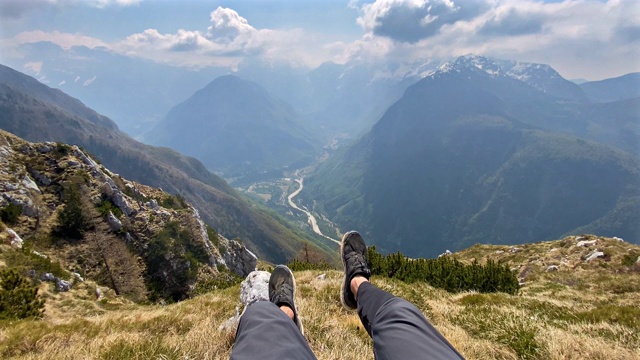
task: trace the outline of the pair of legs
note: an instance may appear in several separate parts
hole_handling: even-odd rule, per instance
[[[356,310],[363,325],[373,340],[375,359],[459,359],[463,358],[443,336],[434,328],[414,305],[374,286],[368,281],[370,274],[366,260],[366,247],[358,232],[347,232],[342,239],[341,252],[345,273],[345,278],[341,294],[341,301],[347,309]],[[272,274],[269,286],[269,301],[262,301],[251,304],[240,319],[231,359],[316,359],[303,336],[303,330],[294,301],[295,295],[295,282],[289,269],[279,265]]]

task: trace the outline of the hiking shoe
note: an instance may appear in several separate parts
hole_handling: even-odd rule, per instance
[[[354,295],[351,290],[350,285],[351,280],[357,275],[359,275],[369,279],[371,275],[367,262],[367,249],[363,239],[357,231],[351,231],[344,234],[341,243],[341,255],[344,271],[344,279],[343,286],[341,290],[341,302],[346,309],[353,310],[357,309],[357,302]]]
[[[297,309],[295,305],[295,290],[296,286],[294,277],[290,269],[284,265],[278,265],[271,274],[269,281],[269,301],[273,303],[279,307],[285,305],[292,309],[294,314],[293,321],[303,335],[303,326],[299,317]]]

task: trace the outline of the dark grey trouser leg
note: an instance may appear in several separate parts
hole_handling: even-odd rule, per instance
[[[378,359],[464,359],[457,351],[427,320],[417,307],[405,300],[394,296],[387,292],[376,287],[368,282],[361,284],[358,290],[358,313],[363,324],[373,339],[374,347],[374,356]]]
[[[316,359],[304,337],[291,319],[273,303],[266,301],[259,301],[249,305],[241,317],[236,334],[235,342],[230,358],[234,360],[249,359],[281,360],[288,359]]]

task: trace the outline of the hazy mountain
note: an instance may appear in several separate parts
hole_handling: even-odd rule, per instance
[[[373,128],[355,144],[321,166],[306,183],[312,197],[341,228],[366,229],[367,235],[377,244],[390,251],[398,249],[413,256],[434,256],[448,248],[457,249],[477,242],[488,243],[529,242],[539,239],[552,239],[568,233],[591,232],[625,237],[632,240],[640,238],[640,226],[636,220],[640,215],[640,163],[637,157],[608,145],[575,137],[577,133],[600,137],[601,133],[588,131],[593,119],[583,119],[581,114],[594,110],[589,104],[571,103],[543,92],[501,71],[493,71],[470,64],[467,56],[445,65],[407,90],[402,98],[390,108]],[[628,121],[638,121],[637,116]]]
[[[80,45],[63,50],[60,46],[47,42],[21,45],[20,51],[29,55],[32,61],[42,64],[37,72],[29,71],[29,74],[51,87],[57,88],[74,97],[79,99],[85,104],[100,113],[114,120],[122,130],[133,136],[138,136],[164,117],[173,106],[184,100],[195,91],[208,83],[211,79],[228,73],[228,70],[219,68],[189,69],[161,64],[148,60],[119,55],[100,47],[92,49]],[[8,66],[17,69],[23,69],[23,63],[15,61]]]
[[[224,236],[231,238],[239,237],[253,251],[263,258],[281,262],[294,256],[302,245],[300,241],[304,236],[293,231],[275,220],[268,214],[243,200],[224,180],[208,172],[200,162],[169,149],[148,146],[134,140],[113,126],[105,126],[76,115],[80,110],[71,104],[86,110],[83,104],[67,97],[63,93],[33,81],[30,77],[3,66],[0,69],[0,127],[30,141],[58,141],[81,146],[86,149],[112,170],[130,179],[150,186],[159,187],[172,194],[179,194],[196,207],[205,221]],[[15,83],[17,78],[30,85],[27,89],[35,87],[37,91],[22,92],[6,82]],[[46,99],[63,99],[50,102]]]
[[[238,75],[256,82],[294,106],[296,110],[306,118],[314,131],[326,138],[338,135],[349,137],[354,137],[369,129],[391,104],[400,98],[406,88],[419,80],[422,73],[435,68],[434,63],[429,61],[418,62],[406,70],[389,69],[378,64],[355,62],[343,64],[325,63],[314,69],[305,71],[296,70],[286,67],[265,66],[261,64],[248,64],[238,70]]]
[[[316,141],[309,130],[305,128],[303,120],[289,104],[269,93],[259,85],[233,76],[224,76],[216,79],[182,103],[174,107],[160,123],[143,136],[148,143],[170,147],[188,155],[198,158],[209,168],[221,172],[228,177],[237,177],[250,173],[254,174],[275,169],[283,169],[293,164],[309,162],[313,159],[318,147]]]
[[[589,99],[594,102],[609,102],[623,100],[640,97],[640,73],[631,73],[619,77],[597,81],[586,82],[579,85],[580,86]]]

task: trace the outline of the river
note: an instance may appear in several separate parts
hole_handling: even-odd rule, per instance
[[[316,218],[307,210],[299,207],[293,202],[293,198],[295,197],[302,191],[304,178],[300,176],[300,178],[294,180],[300,185],[299,188],[288,196],[288,202],[291,207],[306,214],[308,218],[308,222],[311,226],[314,232],[319,235],[338,244],[341,242],[322,233],[320,229],[317,224]]]

